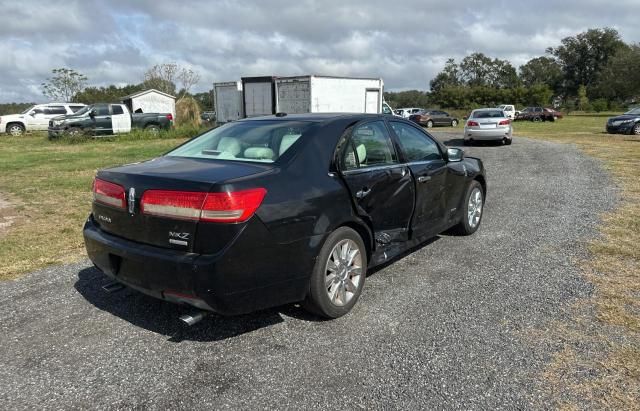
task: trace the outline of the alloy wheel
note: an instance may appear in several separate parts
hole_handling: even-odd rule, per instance
[[[471,193],[469,197],[468,206],[467,210],[468,214],[467,216],[469,225],[471,228],[475,228],[479,223],[482,215],[483,199],[482,191],[476,186]]]
[[[17,125],[12,125],[11,127],[10,125],[8,132],[13,136],[19,136],[23,134],[23,130],[21,126]]]
[[[337,243],[332,250],[327,261],[325,268],[325,287],[328,296],[331,303],[337,306],[343,306],[349,303],[355,296],[363,280],[362,275],[362,253],[357,244],[352,239],[346,239]]]

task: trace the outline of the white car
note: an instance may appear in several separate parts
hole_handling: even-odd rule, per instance
[[[402,108],[394,110],[395,114],[404,118],[408,118],[412,115],[424,110],[423,108],[417,108],[411,107],[413,108]]]
[[[49,120],[55,117],[68,114],[72,114],[86,106],[85,104],[77,103],[50,103],[46,104],[41,104],[33,106],[24,111],[20,114],[13,114],[0,116],[0,133],[5,132],[14,136],[19,136],[23,134],[27,131],[47,131],[49,124]]]
[[[516,110],[514,105],[501,105],[496,108],[503,110],[509,119],[513,120],[519,113],[520,112]]]
[[[499,141],[506,145],[511,145],[512,141],[512,135],[513,131],[511,119],[508,118],[506,113],[501,109],[495,108],[485,108],[473,110],[465,124],[464,131],[464,144],[469,145],[478,141]]]

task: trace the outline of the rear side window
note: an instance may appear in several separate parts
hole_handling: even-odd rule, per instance
[[[123,108],[121,106],[117,105],[113,105],[112,108],[112,114],[115,115],[124,114]]]
[[[391,121],[391,126],[398,138],[404,154],[408,162],[426,161],[442,159],[438,145],[430,138],[422,132],[411,126],[403,123]]]
[[[385,124],[383,121],[375,121],[359,125],[354,128],[349,144],[343,159],[343,169],[348,169],[372,167],[376,166],[396,164],[398,159]]]
[[[65,106],[48,106],[45,110],[45,114],[54,115],[63,115],[67,113],[65,108],[63,107]]]
[[[289,150],[297,141],[317,127],[317,123],[301,121],[243,121],[228,124],[209,131],[167,154],[169,156],[203,158],[222,160],[235,160],[272,163]]]

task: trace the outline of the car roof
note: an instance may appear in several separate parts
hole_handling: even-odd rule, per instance
[[[257,117],[252,117],[239,120],[237,121],[263,121],[267,120],[272,121],[289,121],[293,120],[302,121],[310,121],[319,122],[338,119],[348,119],[359,120],[369,118],[379,118],[383,119],[389,116],[386,115],[375,113],[305,113],[301,114],[292,114],[263,116]]]

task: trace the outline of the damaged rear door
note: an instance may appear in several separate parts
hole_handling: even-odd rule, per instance
[[[373,229],[376,241],[381,244],[407,240],[415,198],[412,177],[406,165],[400,164],[396,150],[384,121],[376,120],[358,124],[353,127],[341,153],[340,164],[342,175],[349,189],[359,215],[370,223]]]

